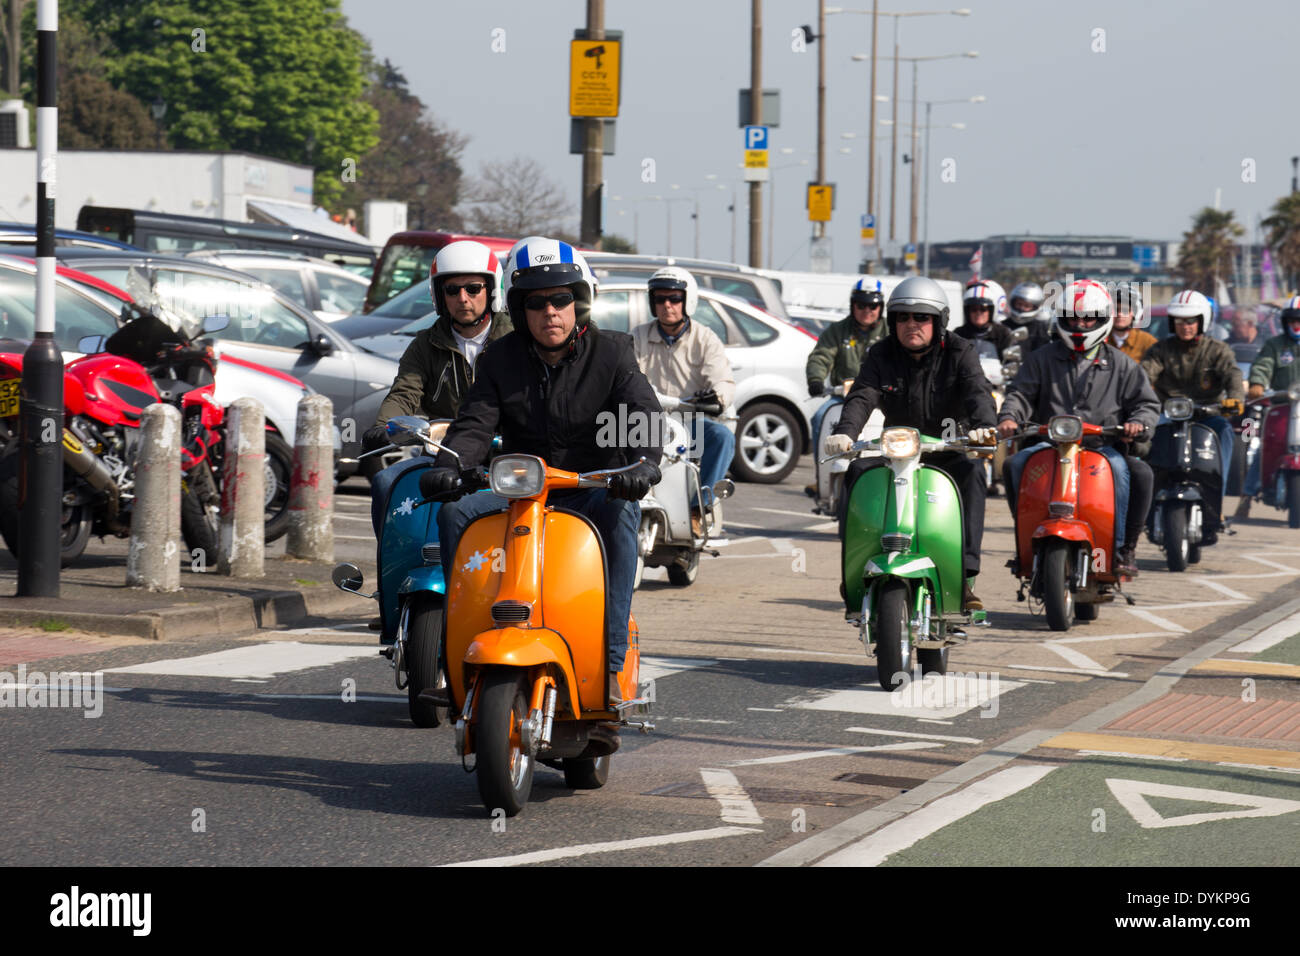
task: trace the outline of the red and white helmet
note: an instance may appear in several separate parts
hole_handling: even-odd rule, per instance
[[[456,275],[482,275],[490,289],[488,308],[490,312],[502,311],[502,267],[495,253],[487,245],[471,240],[462,240],[447,244],[437,254],[430,270],[430,289],[435,308],[440,316],[447,314],[441,287],[446,278]]]
[[[1008,313],[1008,301],[1004,288],[998,283],[991,280],[974,279],[967,283],[963,297],[963,305],[966,310],[973,305],[992,308],[992,321],[1006,320]]]
[[[1209,300],[1202,293],[1192,290],[1186,290],[1176,294],[1170,301],[1167,307],[1167,315],[1171,323],[1170,333],[1172,333],[1172,320],[1176,318],[1195,317],[1199,319],[1197,336],[1205,332],[1212,318],[1212,307]]]
[[[1086,353],[1105,340],[1112,330],[1115,312],[1112,297],[1102,284],[1092,280],[1082,279],[1069,283],[1056,299],[1054,311],[1054,325],[1056,332],[1073,351]],[[1080,317],[1094,317],[1099,320],[1094,327],[1085,330],[1074,323]]]

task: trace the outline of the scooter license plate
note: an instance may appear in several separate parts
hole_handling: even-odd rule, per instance
[[[20,388],[21,382],[18,378],[0,382],[0,418],[6,418],[18,416],[20,407]]]

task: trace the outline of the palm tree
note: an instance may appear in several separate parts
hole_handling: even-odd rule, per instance
[[[1185,288],[1192,288],[1211,296],[1216,296],[1216,279],[1232,275],[1233,270],[1233,258],[1236,253],[1235,238],[1244,234],[1244,228],[1234,221],[1235,212],[1205,207],[1194,216],[1191,229],[1184,234],[1176,270]]]
[[[1267,242],[1285,279],[1285,285],[1288,290],[1295,290],[1300,272],[1300,192],[1293,192],[1277,201],[1270,216],[1262,220],[1261,224],[1267,231]]]

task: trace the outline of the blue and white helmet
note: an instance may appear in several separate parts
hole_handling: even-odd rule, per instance
[[[869,307],[877,306],[884,307],[885,300],[880,280],[863,277],[856,282],[850,291],[850,310],[855,303],[862,303]]]
[[[1293,341],[1300,342],[1300,327],[1293,327],[1293,323],[1300,318],[1300,295],[1291,297],[1283,307],[1279,317],[1283,332],[1289,336]]]
[[[596,279],[582,255],[567,242],[539,236],[530,236],[518,241],[507,254],[504,269],[504,289],[506,304],[514,329],[522,334],[528,334],[524,311],[523,300],[532,290],[555,287],[569,287],[575,296],[576,328],[584,328],[589,322],[592,304],[597,292]]]

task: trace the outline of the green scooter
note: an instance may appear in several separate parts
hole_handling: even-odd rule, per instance
[[[886,428],[879,439],[856,442],[845,453],[828,457],[883,457],[887,466],[866,470],[854,484],[844,520],[843,576],[847,605],[861,607],[860,615],[848,621],[858,627],[865,648],[875,647],[879,686],[888,691],[907,682],[914,647],[923,674],[946,673],[950,647],[967,641],[966,626],[987,624],[986,611],[963,611],[963,506],[956,484],[944,471],[921,464],[924,453],[994,450],[991,446],[972,445],[966,437],[951,441],[922,436],[915,428]]]

